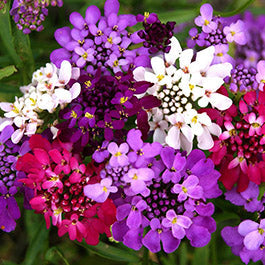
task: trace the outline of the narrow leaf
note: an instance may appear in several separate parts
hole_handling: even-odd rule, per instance
[[[200,248],[195,248],[194,258],[192,264],[193,265],[209,265],[209,247],[207,244],[207,246]]]
[[[107,259],[118,261],[129,262],[140,262],[140,258],[137,253],[138,252],[133,252],[126,250],[121,249],[117,247],[112,246],[102,242],[99,242],[99,244],[95,246],[93,246],[89,245],[84,242],[80,243],[78,242],[74,242],[77,244],[98,255]]]
[[[63,262],[64,263],[60,262],[60,264],[70,265],[68,261],[66,259],[61,251],[56,247],[53,247],[51,248],[46,252],[45,257],[46,260],[52,262],[56,260],[55,256],[59,257]]]
[[[8,66],[4,68],[0,69],[0,80],[4,78],[5,77],[7,77],[11,75],[15,72],[17,72],[17,70],[14,65],[10,65],[12,66]]]

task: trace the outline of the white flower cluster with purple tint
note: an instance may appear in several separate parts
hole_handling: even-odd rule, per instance
[[[213,46],[196,53],[196,59],[192,61],[194,54],[193,49],[182,50],[177,39],[174,36],[171,40],[171,49],[169,53],[164,55],[164,57],[158,56],[151,58],[152,69],[139,67],[134,70],[134,78],[139,81],[144,80],[155,84],[148,89],[146,94],[155,96],[161,100],[161,106],[151,112],[149,124],[154,133],[153,140],[165,144],[177,149],[181,148],[189,152],[192,150],[193,142],[194,138],[197,137],[198,143],[198,147],[204,150],[208,150],[213,147],[213,140],[211,135],[219,136],[221,132],[220,126],[211,121],[206,112],[198,112],[200,108],[206,108],[209,104],[214,108],[223,111],[229,108],[232,103],[231,99],[217,92],[220,87],[224,83],[223,78],[230,75],[232,65],[228,63],[223,63],[212,65],[215,50]]]
[[[43,124],[43,121],[40,117],[40,112],[47,111],[52,114],[60,104],[61,108],[74,99],[80,94],[81,88],[80,84],[75,81],[79,78],[80,72],[79,68],[73,68],[69,62],[63,61],[59,70],[53,63],[47,63],[46,66],[41,68],[33,73],[32,83],[26,86],[20,88],[24,96],[15,99],[15,103],[1,102],[0,107],[5,113],[5,117],[0,124],[0,131],[7,125],[15,125],[17,129],[14,132],[11,137],[13,143],[18,143],[24,135],[30,136],[36,133],[37,128]]]

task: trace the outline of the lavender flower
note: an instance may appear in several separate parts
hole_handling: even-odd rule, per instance
[[[202,27],[202,29],[205,33],[209,33],[213,30],[215,30],[217,29],[217,25],[213,20],[212,22],[213,16],[213,9],[211,5],[209,4],[205,4],[201,6],[200,10],[201,16],[199,16],[196,18],[195,19],[195,24],[198,26]]]

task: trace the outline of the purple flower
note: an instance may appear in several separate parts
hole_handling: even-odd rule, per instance
[[[216,64],[228,62],[234,65],[234,59],[227,53],[229,50],[229,45],[227,44],[219,44],[215,46],[214,60],[213,58],[212,64]]]
[[[76,65],[81,68],[83,68],[86,64],[86,62],[89,62],[93,60],[94,58],[94,50],[93,48],[89,48],[86,50],[81,47],[76,47],[74,50],[76,54],[77,54],[81,57],[76,61]]]
[[[244,206],[245,209],[250,212],[262,211],[264,209],[262,201],[257,200],[259,193],[259,189],[258,185],[252,182],[250,182],[247,189],[245,191],[238,193],[235,188],[225,193],[225,198],[234,204],[240,206]]]
[[[166,219],[165,217],[162,221],[162,225],[165,227],[170,228],[172,229],[172,233],[175,238],[180,239],[184,238],[185,234],[186,234],[185,229],[187,229],[191,226],[192,222],[190,218],[186,216],[182,215],[177,215],[174,210],[169,210],[166,214]]]
[[[173,192],[177,194],[179,194],[178,197],[178,201],[181,201],[179,202],[186,200],[188,196],[189,197],[195,199],[201,199],[203,194],[203,192],[202,187],[197,184],[199,184],[199,180],[196,176],[192,175],[191,175],[181,184],[175,184],[173,188]]]
[[[165,183],[167,183],[171,180],[174,184],[175,183],[179,182],[181,178],[181,171],[184,167],[186,162],[185,156],[184,158],[180,153],[175,154],[175,150],[174,149],[170,147],[166,147],[161,150],[161,157],[164,164],[165,164],[167,169],[163,172],[162,178]]]
[[[108,145],[108,150],[111,155],[112,153],[112,157],[111,157],[109,162],[112,167],[116,167],[121,166],[121,167],[125,166],[129,164],[128,157],[125,155],[127,154],[129,150],[129,146],[125,143],[123,143],[118,147],[119,146],[115,143],[113,142]]]
[[[104,141],[102,144],[102,146],[97,149],[96,150],[93,154],[92,157],[97,163],[101,163],[102,162],[107,158],[109,157],[109,151],[107,149],[109,143],[108,141]]]
[[[154,173],[152,169],[146,168],[141,168],[137,169],[133,168],[128,171],[128,173],[124,176],[124,180],[126,183],[130,183],[131,186],[130,187],[129,191],[131,191],[134,193],[129,195],[138,194],[144,194],[149,193],[149,191],[146,186],[147,182],[154,178]],[[125,191],[127,190],[124,191],[127,193],[129,193]]]
[[[90,128],[93,128],[95,125],[96,121],[95,117],[96,107],[87,107],[87,109],[86,107],[84,111],[83,114],[84,112],[84,117],[83,117],[79,120],[78,125],[81,127],[88,127],[88,124]]]
[[[160,223],[159,219],[155,218],[151,220],[150,225],[151,229],[145,236],[142,241],[143,245],[147,247],[151,252],[155,253],[160,251],[161,249],[160,241],[162,241],[163,248],[166,253],[170,253],[175,251],[178,247],[180,243],[179,239],[173,237],[171,232],[162,227],[161,223]]]
[[[202,29],[205,33],[209,33],[213,30],[216,30],[217,26],[217,25],[213,20],[212,22],[213,14],[213,9],[211,5],[209,4],[205,4],[201,6],[200,10],[201,16],[199,16],[196,18],[195,19],[195,24],[198,26],[202,27]]]
[[[102,179],[100,183],[86,185],[84,188],[84,192],[85,196],[86,196],[97,202],[101,203],[105,202],[108,197],[110,193],[116,193],[118,190],[118,188],[114,186],[110,186],[112,185],[112,180],[109,178],[104,178],[106,179]]]
[[[238,231],[240,235],[244,237],[244,240],[243,240],[245,247],[249,250],[257,250],[263,242],[265,237],[265,219],[260,220],[260,224],[250,220],[246,220],[241,223],[240,224],[238,227]]]
[[[242,20],[238,20],[236,23],[232,23],[230,26],[226,26],[224,29],[224,32],[229,43],[234,41],[238,44],[241,45],[245,45],[247,42],[247,40],[245,32],[245,25],[243,21]]]

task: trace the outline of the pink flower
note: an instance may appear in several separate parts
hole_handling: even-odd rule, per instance
[[[247,41],[246,35],[245,32],[245,24],[242,20],[238,20],[236,23],[232,23],[230,26],[226,26],[223,31],[226,36],[226,40],[227,38],[228,42],[233,42],[234,40],[237,44],[241,45],[245,45]]]
[[[263,116],[259,116],[257,119],[255,113],[252,112],[246,116],[245,119],[246,121],[250,123],[249,135],[252,136],[256,133],[257,135],[261,135],[262,133],[262,125],[263,125],[265,120]]]
[[[58,232],[58,234],[60,237],[67,233],[68,231],[70,240],[74,240],[77,239],[80,243],[82,240],[84,236],[85,238],[86,234],[86,227],[78,219],[78,215],[76,214],[72,214],[70,220],[66,219],[63,220],[60,226]]]

